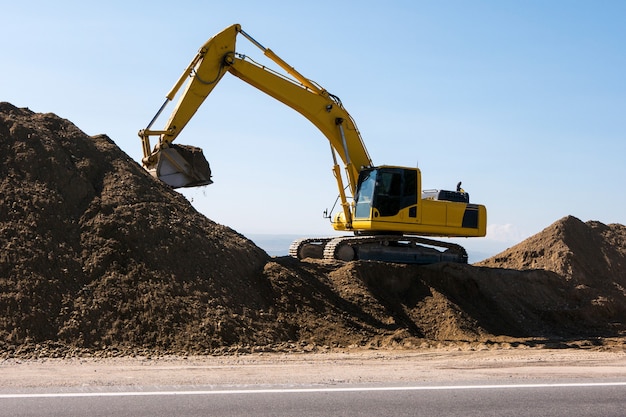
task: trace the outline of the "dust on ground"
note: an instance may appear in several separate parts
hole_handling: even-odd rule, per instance
[[[297,352],[316,353],[347,349],[414,350],[445,344],[466,344],[567,347],[577,345],[623,350],[626,330],[626,227],[619,224],[605,224],[565,216],[538,234],[492,258],[475,265],[445,264],[422,266],[367,262],[300,261],[286,257],[272,258],[242,235],[199,214],[183,196],[151,177],[106,135],[88,136],[69,121],[50,113],[37,113],[0,102],[0,248],[0,359],[192,355],[224,355]]]
[[[0,362],[0,392],[17,388],[87,388],[137,386],[142,388],[171,386],[225,388],[250,385],[261,386],[284,386],[389,383],[472,383],[487,381],[491,383],[539,383],[558,379],[572,382],[591,379],[595,381],[623,381],[626,376],[626,352],[613,350],[581,349],[536,349],[501,345],[499,349],[462,344],[456,346],[414,350],[381,349],[343,352],[337,351],[322,353],[271,353],[217,356],[181,356],[98,358],[85,357],[65,359],[11,359]]]

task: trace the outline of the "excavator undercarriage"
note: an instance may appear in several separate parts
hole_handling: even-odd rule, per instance
[[[289,255],[294,258],[303,259],[308,258],[345,261],[362,260],[414,264],[429,264],[441,262],[468,263],[468,254],[462,246],[447,242],[438,241],[417,236],[379,235],[371,236],[344,236],[329,238],[306,238],[293,241],[289,249]]]

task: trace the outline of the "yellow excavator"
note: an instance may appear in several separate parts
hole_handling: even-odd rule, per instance
[[[421,171],[416,167],[403,167],[387,165],[374,166],[355,123],[338,98],[302,75],[278,56],[242,30],[240,25],[234,24],[214,36],[204,44],[166,97],[165,101],[147,127],[139,131],[143,147],[142,165],[155,177],[175,188],[211,185],[211,170],[201,148],[173,143],[207,97],[226,73],[230,73],[295,110],[314,124],[329,141],[333,162],[333,172],[337,181],[341,210],[330,216],[333,229],[353,234],[326,238],[303,238],[292,243],[288,254],[299,259],[308,257],[341,260],[374,260],[390,262],[424,264],[440,262],[467,262],[467,253],[461,245],[425,238],[430,237],[481,237],[486,235],[486,206],[469,203],[469,195],[458,184],[456,190],[422,190]],[[273,70],[236,51],[235,45],[239,34],[258,48],[287,74]],[[163,130],[152,130],[152,126],[185,83],[185,88]],[[152,149],[150,139],[153,135],[159,139]],[[344,174],[338,160],[343,164]]]

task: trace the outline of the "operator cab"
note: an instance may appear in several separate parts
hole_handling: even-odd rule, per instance
[[[404,208],[414,206],[409,212],[409,216],[416,217],[416,212],[418,185],[418,170],[414,168],[386,167],[367,168],[360,172],[355,197],[355,219],[367,219],[373,217],[382,217],[395,216]]]

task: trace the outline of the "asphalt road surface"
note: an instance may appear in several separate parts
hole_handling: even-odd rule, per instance
[[[459,346],[409,351],[358,350],[354,351],[297,354],[267,353],[225,356],[87,358],[82,357],[63,359],[46,358],[34,359],[7,358],[0,361],[0,416],[298,416],[499,416],[626,416],[626,352],[622,343],[609,349],[536,349],[514,348],[475,350],[481,346],[469,346],[472,350],[462,350]]]
[[[244,386],[226,389],[205,387],[161,387],[157,390],[140,387],[127,390],[97,388],[65,390],[48,390],[36,389],[5,391],[0,394],[0,415],[5,416],[190,416],[375,416],[543,416],[565,417],[578,416],[626,416],[626,381],[591,381],[579,382],[553,381],[532,384],[511,382],[487,384],[421,385],[387,385],[283,386]]]

